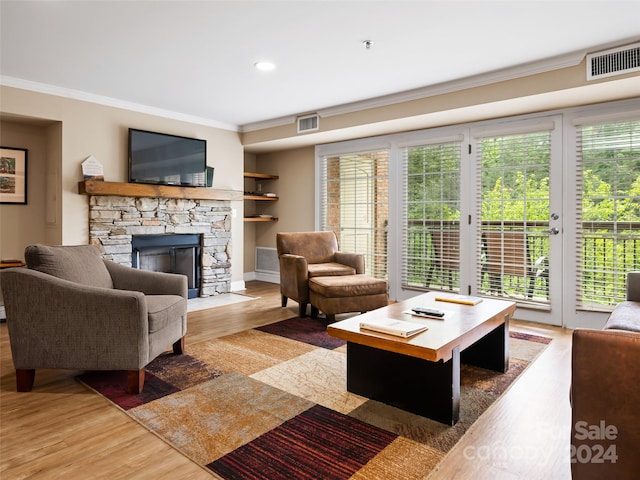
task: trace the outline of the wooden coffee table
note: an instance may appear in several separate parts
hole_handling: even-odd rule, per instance
[[[509,365],[509,320],[516,308],[514,302],[491,299],[486,299],[474,306],[435,301],[437,293],[431,292],[328,325],[327,330],[330,335],[347,341],[347,391],[423,416],[451,425],[458,421],[460,404],[460,362],[506,373]],[[360,322],[379,318],[388,318],[409,321],[426,325],[428,330],[406,339],[386,334],[360,329]],[[425,306],[446,311],[445,319],[418,318],[404,312],[415,306]]]

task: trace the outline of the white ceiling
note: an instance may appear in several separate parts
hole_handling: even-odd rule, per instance
[[[110,100],[176,115],[231,129],[247,125],[446,82],[595,47],[620,44],[640,36],[640,1],[452,1],[240,1],[91,1],[1,1],[0,74],[2,83],[94,100]],[[273,72],[256,71],[254,62],[267,59],[278,65]],[[366,50],[361,42],[372,39],[372,49]]]

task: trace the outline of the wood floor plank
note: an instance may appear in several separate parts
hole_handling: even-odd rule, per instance
[[[212,479],[211,475],[123,413],[76,381],[77,370],[37,370],[33,392],[17,394],[6,323],[0,325],[0,476],[3,480],[67,478],[118,479]],[[430,479],[470,478],[513,479],[539,478],[569,479],[568,449],[570,430],[569,386],[570,374],[571,332],[564,329],[514,320],[510,326],[515,330],[554,338],[553,342],[512,387],[480,418],[431,475]],[[287,308],[280,307],[279,285],[262,282],[248,282],[246,293],[258,299],[189,313],[186,352],[190,345],[297,315],[297,304],[291,300]]]

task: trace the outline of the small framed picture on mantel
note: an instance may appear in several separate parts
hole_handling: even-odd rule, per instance
[[[0,204],[27,204],[27,149],[8,147],[1,146],[0,149]]]

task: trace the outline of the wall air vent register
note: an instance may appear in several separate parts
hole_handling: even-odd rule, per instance
[[[297,118],[297,133],[303,133],[311,131],[319,130],[319,117],[316,113],[312,115],[301,116]]]
[[[586,59],[587,75],[587,80],[594,80],[607,77],[640,71],[640,42],[634,44],[607,50],[587,55]]]

